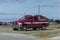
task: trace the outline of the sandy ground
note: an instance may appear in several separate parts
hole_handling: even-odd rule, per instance
[[[56,36],[56,37],[49,38],[49,39],[56,40],[60,40],[60,36]]]
[[[41,38],[38,40],[60,40],[60,37],[55,37],[60,35],[60,24],[57,25],[51,25],[46,29],[48,30],[42,30],[30,31],[13,31],[11,27],[9,26],[0,26],[0,35],[10,36],[15,37],[19,37],[17,38],[21,37],[25,38],[36,39]]]
[[[10,33],[0,33],[0,40],[8,40],[6,39],[13,40],[42,40],[35,37],[28,35],[22,34]]]

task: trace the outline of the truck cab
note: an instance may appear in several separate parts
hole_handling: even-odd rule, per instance
[[[37,28],[41,28],[41,30],[45,30],[47,27],[48,25],[49,27],[49,22],[47,18],[43,16],[39,15],[31,16],[33,15],[26,15],[15,22],[17,22],[17,25],[16,23],[17,26],[13,25],[13,30],[19,30],[17,29],[23,30],[27,30],[28,28],[32,28],[33,30],[37,30]]]

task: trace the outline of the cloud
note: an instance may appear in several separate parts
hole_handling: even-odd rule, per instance
[[[4,13],[0,12],[0,15],[22,15],[24,14],[16,13]]]
[[[60,7],[60,0],[41,0],[40,2],[40,6],[43,7]]]
[[[55,2],[60,2],[60,0],[51,0]]]
[[[60,8],[60,5],[40,5],[40,7],[52,7],[50,8],[56,7]]]
[[[15,2],[22,3],[28,1],[26,0],[0,0],[0,5],[1,3],[5,3],[12,2],[12,3]]]
[[[41,7],[57,7],[54,5],[41,5]]]
[[[14,1],[21,2],[26,2],[28,0],[16,0]]]
[[[55,4],[60,4],[60,0],[49,0]]]

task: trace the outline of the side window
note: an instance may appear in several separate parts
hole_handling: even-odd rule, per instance
[[[46,19],[42,16],[38,16],[38,20],[42,19]]]
[[[29,21],[32,22],[33,22],[34,19],[33,18],[29,18]]]
[[[30,21],[33,21],[33,18],[29,18]]]
[[[34,20],[38,20],[38,18],[34,17]]]
[[[40,18],[42,17],[38,16],[38,20],[42,19]]]
[[[26,16],[25,19],[28,19]]]

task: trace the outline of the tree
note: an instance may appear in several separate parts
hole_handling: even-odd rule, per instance
[[[55,20],[56,23],[60,24],[60,20]]]

